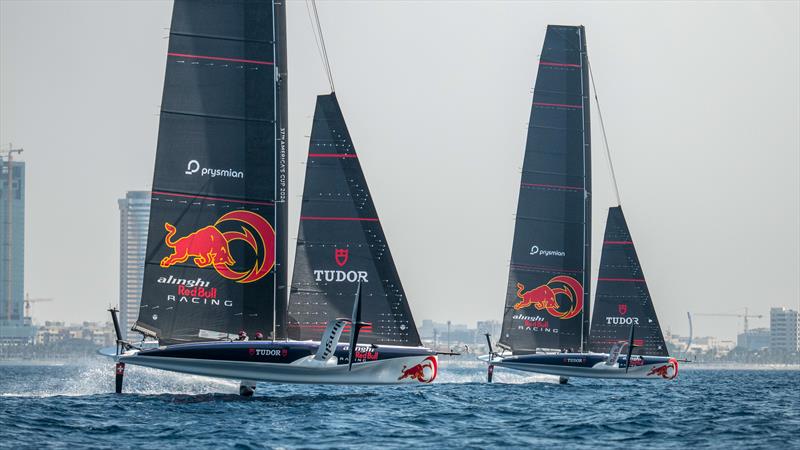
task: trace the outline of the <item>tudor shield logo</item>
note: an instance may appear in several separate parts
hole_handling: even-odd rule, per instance
[[[627,309],[627,304],[618,304],[618,311],[620,315],[624,315],[627,313],[628,307]]]
[[[338,270],[314,269],[313,272],[316,282],[348,282],[350,283],[361,282],[368,283],[368,272],[363,270]],[[347,263],[349,259],[349,250],[336,248],[334,251],[334,261],[338,267],[343,268]]]
[[[164,241],[172,253],[160,260],[160,267],[167,268],[191,260],[194,265],[200,268],[212,266],[221,277],[241,283],[255,282],[268,274],[274,266],[275,256],[275,231],[266,219],[254,212],[243,210],[236,210],[224,214],[212,225],[208,225],[177,239],[173,240],[177,232],[176,227],[168,222],[164,224],[167,234]],[[254,253],[255,261],[252,267],[247,268],[237,267],[236,261],[231,255],[230,244],[240,240]]]
[[[349,249],[339,249],[337,248],[334,255],[336,264],[340,267],[342,267],[347,263],[349,256]]]

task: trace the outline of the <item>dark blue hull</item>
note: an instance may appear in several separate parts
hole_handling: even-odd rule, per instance
[[[650,379],[674,379],[678,373],[678,363],[675,358],[658,356],[642,356],[634,355],[631,359],[630,367],[627,367],[627,357],[622,355],[617,358],[616,362],[610,365],[605,363],[609,359],[609,354],[591,353],[538,353],[531,354],[489,358],[488,355],[480,358],[493,365],[531,372],[555,375],[566,377],[613,378]]]
[[[349,344],[338,344],[332,357],[323,361],[314,358],[320,343],[311,341],[228,341],[179,344],[153,349],[129,351],[117,358],[120,362],[185,373],[231,379],[291,383],[356,384],[390,384],[406,382],[431,383],[438,373],[438,361],[434,351],[420,347],[357,345],[354,362],[350,370],[348,356]]]

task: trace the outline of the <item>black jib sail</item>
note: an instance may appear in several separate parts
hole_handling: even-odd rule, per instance
[[[141,305],[134,329],[166,343],[224,338],[241,330],[285,336],[286,178],[285,20],[283,6],[269,1],[243,0],[176,0],[174,4],[161,109]]]
[[[634,353],[655,356],[668,356],[668,352],[636,251],[621,207],[617,206],[609,209],[601,258],[590,337],[590,351],[607,353],[613,344],[629,340],[631,326],[634,326],[634,344],[640,347]]]
[[[301,340],[319,340],[329,320],[351,317],[357,284],[362,281],[362,319],[373,326],[361,329],[358,343],[421,346],[420,339],[372,198],[335,94],[318,96],[310,141],[294,270],[289,302],[289,336]],[[349,339],[349,325],[341,339]]]
[[[588,336],[589,312],[591,236],[591,168],[588,73],[584,27],[550,25],[547,30],[538,68],[521,180],[502,333],[499,344],[511,348],[514,353],[524,353],[542,349],[580,349]]]

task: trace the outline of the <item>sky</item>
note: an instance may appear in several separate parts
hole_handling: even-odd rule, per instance
[[[623,206],[663,329],[687,334],[686,312],[763,314],[765,319],[750,319],[750,327],[767,326],[770,306],[800,307],[800,2],[692,2],[320,1],[318,7],[338,96],[416,320],[429,319],[469,324],[502,316],[521,166],[538,59],[547,24],[583,24]],[[151,186],[172,4],[168,1],[74,1],[0,0],[0,143],[24,147],[27,169],[25,290],[33,297],[51,297],[55,301],[33,305],[34,320],[93,321],[107,319],[106,308],[119,300],[119,199],[129,190],[148,190]],[[316,96],[329,91],[304,0],[288,1],[290,200],[290,259],[294,252],[305,158]],[[615,204],[595,106],[593,110],[593,240],[601,241],[607,208]],[[696,317],[694,334],[734,338],[743,322],[735,317]],[[594,246],[593,268],[599,264],[599,246]]]

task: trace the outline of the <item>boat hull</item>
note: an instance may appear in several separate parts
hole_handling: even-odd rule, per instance
[[[618,379],[638,379],[669,380],[676,379],[678,372],[678,363],[675,358],[655,356],[632,356],[630,367],[626,370],[626,356],[620,356],[615,364],[607,365],[608,354],[592,353],[560,353],[556,354],[537,354],[508,356],[504,357],[484,355],[480,359],[495,366],[504,367],[522,371],[569,377],[601,378]]]
[[[320,342],[304,341],[246,341],[181,344],[149,350],[132,350],[116,357],[119,362],[169,371],[228,379],[263,382],[325,384],[427,384],[434,380],[438,372],[438,361],[435,353],[425,348],[389,346],[357,346],[356,356],[351,370],[348,366],[348,344],[338,345],[334,355],[327,361],[313,360]]]

